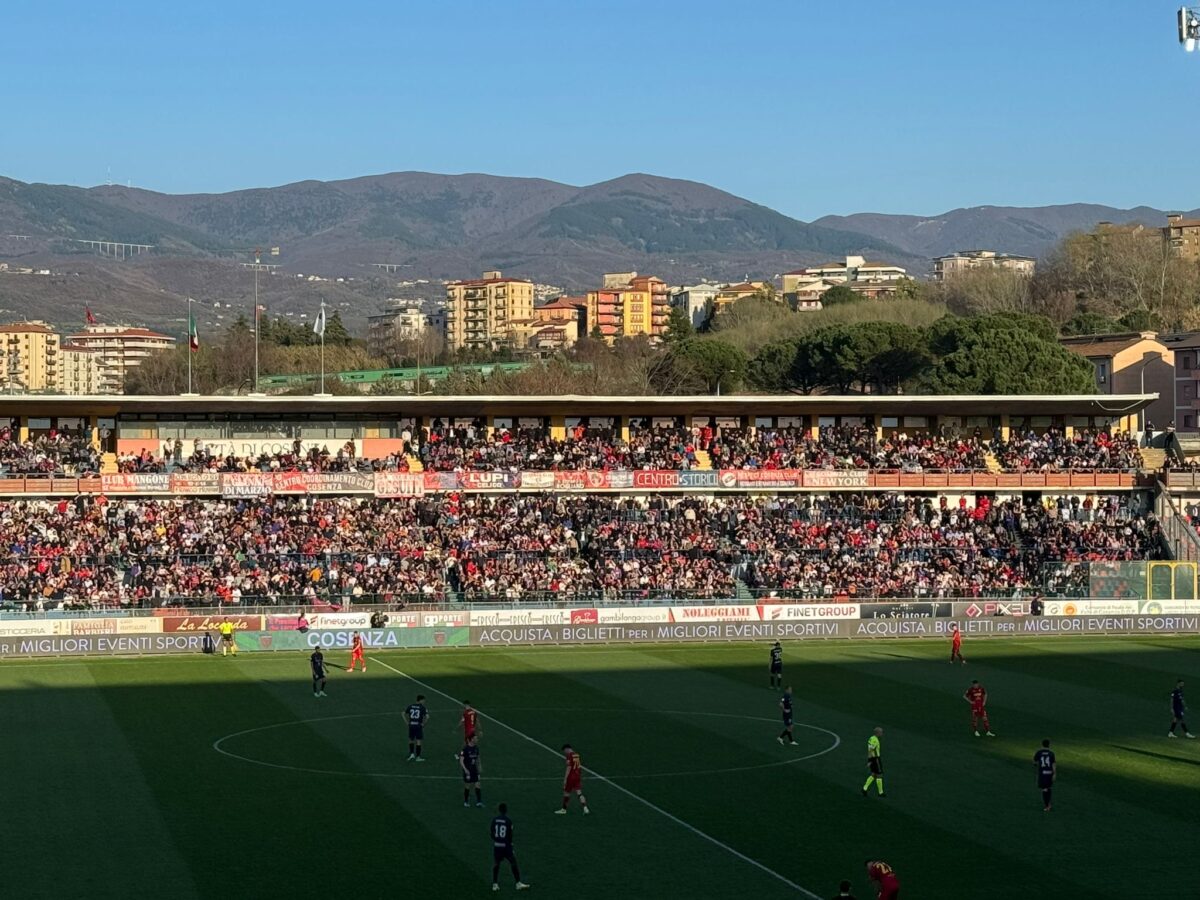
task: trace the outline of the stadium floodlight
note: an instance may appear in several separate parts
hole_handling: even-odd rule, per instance
[[[1192,8],[1182,7],[1178,10],[1177,19],[1179,40],[1186,52],[1193,52],[1200,41],[1200,8]]]

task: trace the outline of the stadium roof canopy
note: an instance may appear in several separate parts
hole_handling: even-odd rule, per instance
[[[273,416],[330,414],[385,418],[393,415],[442,417],[488,415],[623,415],[627,416],[742,415],[956,415],[1125,416],[1139,411],[1158,398],[1158,393],[1110,395],[845,395],[754,394],[663,396],[435,396],[431,395],[345,396],[216,395],[212,396],[98,396],[0,395],[0,416],[147,415],[172,416],[206,414]]]

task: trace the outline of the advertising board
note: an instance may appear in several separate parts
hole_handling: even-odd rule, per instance
[[[178,633],[174,634],[158,634],[94,635],[74,636],[62,635],[0,639],[0,658],[40,656],[96,656],[189,653],[200,654],[202,647],[203,635],[199,633]]]
[[[257,631],[237,632],[235,639],[238,649],[252,652],[311,650],[319,647],[323,650],[350,650],[354,632],[341,629],[337,630],[311,630],[303,634],[296,631]],[[470,638],[468,627],[426,627],[372,629],[362,632],[363,643],[368,650],[379,650],[409,648],[430,648],[444,646],[465,646]]]
[[[176,614],[161,616],[162,631],[167,633],[178,632],[199,632],[210,631],[217,632],[222,621],[227,618],[234,626],[236,630],[258,630],[262,628],[263,617],[256,615],[245,615],[181,616]]]
[[[1044,616],[1107,615],[1122,615],[1135,614],[1140,611],[1140,601],[1132,599],[1128,600],[1047,600],[1044,604]]]

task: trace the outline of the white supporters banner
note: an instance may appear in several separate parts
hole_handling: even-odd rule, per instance
[[[506,609],[490,611],[472,611],[470,615],[470,625],[480,627],[534,625],[569,624],[571,620],[571,609],[538,609],[518,610]]]
[[[309,626],[313,629],[364,629],[370,627],[370,612],[342,612],[340,613],[314,613],[308,616]]]
[[[760,618],[764,621],[822,619],[859,619],[861,612],[859,603],[809,603],[807,604],[763,604],[759,606]]]
[[[0,637],[7,638],[61,635],[70,635],[72,631],[72,620],[64,619],[17,619],[15,620],[0,620]]]
[[[1140,612],[1140,602],[1135,600],[1050,600],[1044,603],[1044,614],[1049,616],[1104,615],[1125,615],[1136,614]]]
[[[669,608],[670,616],[669,621],[674,622],[707,621],[713,620],[736,621],[760,621],[761,617],[757,605],[710,605],[708,606],[689,606],[681,607],[673,606]]]
[[[600,607],[596,610],[598,622],[603,624],[618,623],[636,624],[641,623],[665,623],[670,621],[669,609],[664,607],[629,607],[607,608]]]

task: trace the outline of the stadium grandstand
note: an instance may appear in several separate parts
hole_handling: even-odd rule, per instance
[[[1163,451],[1147,448],[1131,428],[1153,395],[1056,397],[739,396],[725,397],[0,397],[1,604],[18,609],[458,603],[615,603],[678,599],[687,601],[1082,596],[1119,592],[1195,597],[1196,530],[1177,509],[1196,509],[1188,495],[1173,499],[1163,478],[1194,479],[1193,472],[1162,473]]]

